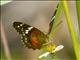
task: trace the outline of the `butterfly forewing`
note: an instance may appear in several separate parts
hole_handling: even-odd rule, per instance
[[[23,34],[25,31],[26,29],[27,31],[30,26],[22,23],[23,22],[15,22],[14,21],[13,26],[17,31],[18,32],[21,34]]]
[[[35,49],[39,49],[42,48],[43,44],[45,44],[47,41],[47,35],[46,35],[42,32],[36,28],[34,27],[32,27],[26,24],[24,24],[20,22],[15,22],[14,21],[13,26],[17,31],[17,33],[18,31],[21,36],[21,40],[24,45],[29,48]]]

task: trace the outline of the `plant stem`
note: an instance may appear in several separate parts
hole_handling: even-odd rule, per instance
[[[63,6],[64,14],[65,14],[66,20],[69,30],[71,38],[73,44],[74,52],[75,50],[76,59],[79,60],[80,60],[80,52],[78,43],[78,39],[75,32],[74,31],[71,21],[69,12],[67,4],[67,1],[61,1]]]
[[[57,24],[57,23],[59,19],[58,19],[61,13],[62,9],[61,2],[59,2],[59,6],[56,13],[53,25],[52,24],[52,28],[50,32],[49,37],[52,37],[54,34],[54,29],[56,28]]]
[[[74,1],[76,2],[76,7],[78,20],[79,30],[80,33],[80,1],[76,1],[78,0]]]

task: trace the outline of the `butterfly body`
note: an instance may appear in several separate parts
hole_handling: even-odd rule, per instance
[[[21,36],[21,39],[23,40],[21,40],[26,47],[34,49],[40,49],[44,46],[42,45],[46,43],[48,39],[46,38],[48,38],[47,35],[46,35],[42,32],[41,31],[34,27],[32,27],[26,24],[24,24],[20,22],[15,22],[14,21],[13,26],[17,31],[17,33],[18,31]]]

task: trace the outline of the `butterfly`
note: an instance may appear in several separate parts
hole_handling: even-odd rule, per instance
[[[29,48],[31,48],[35,50],[36,49],[40,49],[46,45],[50,45],[49,44],[45,44],[49,42],[49,38],[48,35],[44,34],[43,32],[36,28],[24,23],[20,22],[15,22],[14,21],[13,26],[17,31],[17,33],[18,31],[21,36],[21,40],[24,45]],[[50,24],[51,28],[50,26],[50,31],[52,27],[51,25],[53,24],[55,17],[52,19],[52,20]],[[54,17],[55,15],[56,13],[55,11]],[[55,49],[54,47],[53,51]],[[57,6],[57,8],[58,8],[58,7]],[[56,8],[56,10],[57,10],[57,9]],[[50,32],[49,31],[49,33],[50,33]]]
[[[18,31],[21,36],[21,40],[24,45],[29,48],[36,49],[40,49],[44,46],[42,45],[45,44],[47,42],[48,38],[49,37],[38,29],[34,27],[32,27],[28,25],[21,22],[15,22],[14,21],[13,26],[17,31],[17,33]]]
[[[36,49],[41,49],[42,47],[46,47],[47,45],[47,50],[49,51],[42,54],[38,57],[40,59],[44,57],[47,57],[50,53],[54,53],[62,49],[63,49],[64,46],[62,45],[60,45],[56,47],[54,43],[53,45],[53,43],[48,41],[48,36],[42,32],[38,29],[34,27],[32,27],[26,24],[24,24],[21,22],[15,22],[14,21],[13,26],[17,31],[17,33],[18,31],[21,36],[21,40],[24,45],[29,48],[31,48],[35,50]]]

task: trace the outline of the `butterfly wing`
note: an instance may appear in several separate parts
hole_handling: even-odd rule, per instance
[[[17,31],[17,33],[18,31],[21,36],[21,40],[24,45],[29,48],[35,49],[39,49],[42,48],[43,44],[45,44],[47,41],[47,35],[46,35],[42,32],[36,28],[34,27],[32,27],[26,24],[24,24],[21,22],[15,22],[14,21],[13,26]]]

